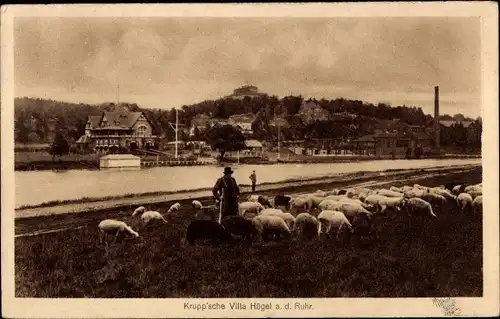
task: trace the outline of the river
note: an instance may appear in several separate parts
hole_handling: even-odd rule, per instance
[[[215,166],[199,166],[195,167],[160,167],[136,169],[78,170],[70,170],[62,172],[50,171],[15,171],[15,206],[35,205],[50,201],[78,199],[85,197],[101,197],[162,191],[176,191],[212,187],[218,177],[222,175],[223,168]],[[257,175],[257,183],[272,182],[277,182],[289,179],[324,177],[341,173],[351,173],[359,171],[381,171],[389,169],[407,169],[474,164],[481,164],[481,159],[425,159],[421,160],[383,160],[346,163],[294,164],[258,165],[233,165],[234,176],[239,184],[250,184],[249,176],[254,169]]]

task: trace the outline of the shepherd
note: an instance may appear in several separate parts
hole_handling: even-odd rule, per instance
[[[227,216],[233,215],[237,215],[238,209],[238,200],[240,193],[238,185],[236,181],[232,176],[233,170],[229,167],[225,167],[224,172],[224,176],[218,178],[213,188],[213,195],[216,199],[217,203],[219,206],[220,211],[219,224],[221,219]]]
[[[256,174],[254,169],[252,173],[249,177],[252,183],[252,193],[254,193],[256,188]]]

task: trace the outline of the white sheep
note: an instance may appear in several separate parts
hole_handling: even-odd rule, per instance
[[[324,210],[319,214],[317,218],[320,222],[322,226],[322,232],[328,235],[330,234],[330,230],[334,227],[338,227],[337,234],[337,240],[341,230],[344,225],[348,228],[351,233],[355,232],[354,231],[352,225],[347,218],[342,212],[329,210]]]
[[[384,213],[388,208],[394,212],[398,212],[405,207],[406,201],[405,197],[386,197],[381,195],[373,194],[364,199],[366,203],[377,206],[380,213]]]
[[[313,216],[308,213],[302,213],[298,215],[297,215],[295,223],[296,227],[297,228],[295,228],[300,236],[306,235],[306,232],[312,231],[310,232],[315,235],[314,236],[314,237],[319,238],[321,233],[321,224],[316,217]]]
[[[180,209],[180,203],[176,202],[177,203],[172,204],[167,212],[170,213],[174,211],[176,211]]]
[[[253,225],[261,236],[263,238],[270,234],[274,237],[274,235],[285,235],[286,237],[290,237],[291,233],[290,229],[283,218],[277,216],[271,215],[258,215],[251,220]]]
[[[143,206],[139,206],[141,207],[136,208],[132,214],[133,217],[137,215],[137,214],[141,214],[145,212],[145,207]]]
[[[463,211],[464,211],[468,208],[472,208],[472,205],[473,199],[471,195],[467,193],[460,193],[457,197],[457,204],[459,208]]]
[[[474,199],[472,205],[473,210],[474,214],[478,215],[482,213],[483,207],[483,197],[484,196],[480,195],[475,198]]]
[[[280,217],[284,219],[291,231],[294,231],[296,219],[295,218],[292,214],[283,212],[281,209],[266,208],[259,213],[259,215],[271,215]]]
[[[323,197],[312,195],[308,195],[310,196],[305,197],[308,202],[311,205],[310,208],[318,208],[320,203],[326,198],[324,197]]]
[[[342,198],[348,198],[347,196],[343,195],[329,195],[322,199],[327,200],[333,200],[337,201],[341,199]]]
[[[144,225],[148,224],[149,222],[154,220],[156,221],[160,221],[166,224],[168,223],[164,218],[161,213],[160,213],[156,211],[146,211],[141,215],[141,219]]]
[[[452,188],[452,193],[455,195],[459,195],[462,187],[462,185],[457,185]]]
[[[473,190],[482,191],[482,186],[478,184],[474,185],[470,185],[466,187],[465,186],[464,192],[467,193],[469,192],[467,191]]]
[[[415,197],[413,198],[408,199],[406,206],[409,214],[420,213],[424,213],[428,214],[433,217],[437,218],[433,211],[431,204],[421,198]]]
[[[194,210],[200,210],[204,207],[203,206],[201,202],[197,200],[193,200],[192,202],[192,206]]]
[[[429,193],[431,193],[443,196],[447,201],[456,201],[456,196],[451,193],[446,189],[438,188],[431,188],[430,190],[429,188]]]
[[[326,192],[321,190],[317,190],[313,195],[321,197],[323,197],[327,196]]]
[[[400,188],[393,186],[392,186],[388,189],[391,191],[402,193],[404,193],[404,190]]]
[[[381,189],[377,191],[377,194],[387,197],[403,197],[404,195],[404,193],[394,191],[385,189]]]
[[[477,189],[473,188],[475,189],[470,189],[465,193],[468,193],[473,199],[477,197],[478,196],[482,196],[483,194],[481,189]]]
[[[263,205],[258,202],[250,202],[246,201],[248,202],[243,202],[238,204],[238,212],[240,216],[244,217],[248,213],[252,213],[256,215],[261,211],[265,209],[264,208]]]
[[[136,239],[140,235],[124,222],[116,220],[111,219],[107,219],[102,221],[98,224],[99,232],[99,243],[101,244],[106,235],[114,235],[114,242],[116,242],[118,235],[123,232],[136,237]],[[107,241],[106,244],[107,246]]]
[[[301,209],[307,211],[311,209],[313,205],[312,200],[310,197],[295,197],[297,198],[293,198],[290,202],[290,205],[289,212],[294,213],[298,210]]]

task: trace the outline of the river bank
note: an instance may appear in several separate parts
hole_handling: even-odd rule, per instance
[[[133,207],[143,205],[160,205],[168,202],[183,201],[187,203],[193,199],[201,199],[205,200],[212,199],[211,188],[199,188],[201,189],[186,190],[171,192],[160,192],[137,194],[130,194],[122,196],[113,196],[102,198],[85,198],[62,202],[61,201],[15,209],[15,219],[32,217],[87,212],[101,210],[131,209]],[[400,179],[418,174],[445,174],[481,168],[481,165],[470,164],[450,167],[444,166],[421,169],[404,169],[369,172],[342,173],[326,177],[314,178],[290,179],[274,183],[263,183],[258,186],[258,193],[264,195],[270,193],[296,191],[313,191],[322,187],[344,187],[352,183],[371,182],[382,179]],[[251,190],[249,185],[242,184],[240,187],[242,195],[250,194]]]
[[[380,160],[391,160],[392,156],[376,156],[354,155],[337,155],[332,156],[293,156],[290,158],[285,157],[275,160],[271,160],[263,158],[240,158],[239,160],[235,158],[227,158],[222,161],[218,161],[214,164],[195,161],[171,161],[161,160],[157,163],[155,158],[148,158],[144,160],[141,166],[145,167],[168,166],[189,166],[212,165],[233,165],[237,164],[244,165],[272,165],[278,163],[308,164],[325,163],[333,163],[356,162]],[[25,159],[15,160],[14,167],[14,171],[30,171],[61,170],[59,171],[78,169],[95,170],[99,170],[99,160],[94,157],[91,157],[77,160],[72,157],[53,160]],[[425,157],[425,159],[452,159],[481,158],[481,155],[473,154],[447,154],[443,155]],[[400,156],[395,159],[405,159]]]

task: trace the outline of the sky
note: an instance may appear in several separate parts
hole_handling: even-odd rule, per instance
[[[392,104],[422,107],[425,113],[433,114],[434,86],[440,86],[440,114],[462,113],[475,118],[481,115],[480,97],[480,24],[477,18],[431,18],[427,17],[379,18],[154,18],[82,18],[15,18],[14,32],[15,95],[85,103],[115,102],[119,101],[136,103],[142,107],[169,109],[229,95],[233,89],[246,84],[256,85],[261,92],[283,96],[294,94],[308,97],[332,99],[341,97],[374,103],[383,102]]]

